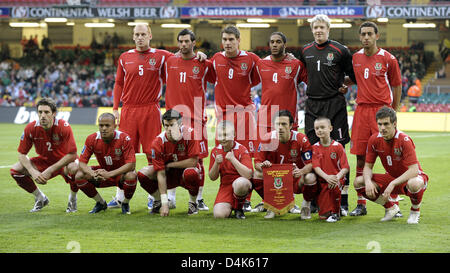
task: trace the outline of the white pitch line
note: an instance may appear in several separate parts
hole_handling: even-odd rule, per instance
[[[420,138],[435,137],[450,136],[450,134],[428,134],[426,135],[414,135],[414,138]]]

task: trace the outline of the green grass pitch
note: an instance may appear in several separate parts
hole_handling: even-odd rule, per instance
[[[450,173],[450,133],[409,133],[415,142],[417,154],[424,170],[431,178],[422,202],[420,225],[409,225],[405,223],[409,214],[410,202],[408,197],[399,203],[404,217],[384,224],[379,221],[384,215],[384,208],[369,201],[367,217],[343,217],[341,221],[333,224],[320,221],[315,213],[311,220],[299,221],[299,215],[288,214],[271,220],[263,219],[264,213],[246,213],[247,219],[213,219],[212,208],[219,182],[206,179],[203,198],[211,210],[187,217],[188,192],[181,188],[177,188],[177,208],[170,211],[170,217],[162,218],[158,215],[149,215],[146,207],[147,194],[139,185],[131,202],[131,215],[121,215],[119,209],[109,209],[96,215],[87,214],[95,202],[78,191],[78,212],[70,214],[65,213],[69,188],[59,176],[39,188],[50,198],[50,205],[37,213],[29,213],[34,203],[34,198],[16,185],[9,173],[9,167],[17,161],[17,147],[24,125],[0,124],[0,253],[63,253],[78,251],[84,253],[113,252],[190,253],[204,252],[209,253],[239,252],[250,253],[299,253],[310,252],[333,253],[368,253],[373,251],[387,253],[421,253],[450,252],[450,188],[448,184]],[[87,135],[97,130],[96,126],[72,125],[79,152]],[[107,202],[115,194],[116,188],[99,189],[100,193]],[[356,205],[356,194],[352,185],[349,190],[350,210]],[[349,153],[347,148],[347,154],[351,168],[351,181],[354,177],[355,157]],[[137,170],[146,165],[145,156],[137,155]],[[253,192],[252,205],[259,203],[260,197]],[[301,205],[302,195],[296,197],[296,204]],[[381,171],[380,164],[377,160],[376,170]],[[205,168],[209,167],[209,160],[205,161]],[[34,155],[34,150],[29,154]]]

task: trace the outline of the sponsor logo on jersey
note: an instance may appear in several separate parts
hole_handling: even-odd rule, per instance
[[[274,180],[274,185],[275,189],[279,189],[283,187],[283,182],[281,177],[275,177]]]

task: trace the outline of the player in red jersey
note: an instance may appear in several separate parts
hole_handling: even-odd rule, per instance
[[[429,178],[423,171],[417,158],[415,150],[415,146],[411,138],[402,132],[397,130],[397,118],[396,113],[391,107],[383,106],[376,114],[376,121],[380,132],[372,135],[369,139],[365,164],[363,172],[363,176],[359,176],[355,179],[354,186],[356,190],[366,198],[384,206],[385,210],[385,216],[380,221],[388,221],[393,219],[399,210],[399,206],[390,200],[391,194],[404,194],[411,198],[411,208],[409,217],[407,221],[408,224],[418,224],[420,216],[420,207],[425,189],[426,190]],[[377,157],[379,157],[386,172],[385,174],[373,174],[373,167]]]
[[[376,24],[372,22],[364,22],[359,29],[359,35],[363,48],[353,55],[353,67],[357,83],[358,89],[356,100],[357,106],[354,115],[351,137],[351,145],[350,152],[356,155],[356,176],[362,175],[365,159],[366,150],[368,141],[371,135],[379,131],[375,119],[376,112],[384,105],[389,106],[397,111],[400,100],[402,88],[401,74],[398,63],[395,57],[385,50],[377,46],[377,41],[379,38],[378,28]],[[366,201],[359,193],[357,207],[349,214],[352,216],[358,216],[367,214],[366,205]]]
[[[129,202],[135,192],[137,179],[135,171],[135,155],[132,143],[130,137],[126,133],[116,130],[115,116],[110,113],[104,113],[98,117],[99,131],[88,136],[80,156],[79,169],[76,175],[76,181],[79,188],[89,197],[95,200],[96,204],[90,213],[96,213],[107,209],[107,203],[95,189],[98,188],[117,186],[124,190],[125,198],[121,203],[123,214],[130,214]],[[90,167],[87,164],[94,153],[99,165]]]
[[[78,189],[73,178],[78,168],[76,160],[77,156],[77,149],[72,130],[68,122],[64,120],[56,118],[57,107],[54,101],[48,98],[43,98],[37,104],[38,120],[29,123],[25,128],[20,140],[18,149],[19,157],[19,162],[15,163],[10,170],[10,174],[20,187],[35,196],[35,205],[29,212],[36,212],[40,210],[50,202],[47,196],[39,189],[35,183],[43,185],[47,184],[48,180],[58,175],[62,175],[66,182],[70,184],[70,193],[68,206],[65,212],[75,212],[77,209],[77,193]],[[33,145],[38,156],[30,158],[27,155]]]
[[[242,209],[247,196],[250,192],[252,188],[250,180],[253,173],[252,161],[247,149],[242,145],[235,141],[234,124],[229,121],[223,120],[217,124],[217,139],[219,143],[211,152],[209,170],[209,176],[212,181],[217,180],[220,176],[220,184],[213,210],[214,218],[226,218],[231,216],[232,210],[235,210],[235,217],[239,219],[245,219],[244,211]]]
[[[216,53],[212,58],[216,76],[215,87],[215,101],[217,122],[224,120],[230,120],[235,126],[236,140],[247,148],[252,158],[255,151],[257,136],[256,131],[255,106],[251,98],[251,87],[259,84],[259,77],[256,70],[256,64],[259,58],[256,54],[247,51],[239,50],[240,36],[239,30],[234,25],[228,25],[222,32],[222,45],[225,51]]]
[[[306,69],[303,63],[285,52],[287,39],[283,33],[279,32],[275,32],[271,34],[269,43],[271,54],[265,58],[258,61],[256,67],[262,85],[261,102],[261,106],[258,112],[258,135],[262,136],[274,130],[271,121],[275,113],[282,109],[288,110],[294,118],[293,130],[297,130],[298,125],[297,116],[298,111],[297,104],[298,85],[301,81],[307,83],[307,74]]]
[[[214,83],[215,79],[214,69],[210,60],[202,61],[195,58],[194,48],[196,40],[195,35],[191,30],[185,29],[178,33],[178,44],[180,52],[180,56],[175,56],[169,57],[165,65],[166,91],[165,97],[166,109],[174,109],[181,113],[183,117],[183,123],[194,130],[194,138],[199,141],[200,148],[199,163],[202,169],[202,173],[204,173],[203,158],[208,157],[208,140],[206,126],[207,122],[206,109],[206,100],[205,95],[207,82]],[[198,210],[209,210],[204,201],[202,195],[204,183],[204,175],[202,177],[197,198]],[[168,198],[175,202],[174,193]]]
[[[344,186],[347,174],[349,170],[349,166],[343,145],[336,141],[331,139],[330,135],[333,129],[332,128],[331,121],[325,117],[318,117],[314,122],[314,129],[319,141],[313,145],[312,166],[318,178],[317,179],[319,183],[318,188],[318,192],[317,203],[319,207],[319,215],[320,219],[326,219],[327,222],[335,222],[340,220],[340,215],[341,191]]]
[[[141,144],[143,152],[147,155],[148,162],[151,162],[150,156],[151,144],[152,140],[161,132],[159,100],[162,94],[164,70],[163,67],[167,59],[174,54],[164,50],[156,49],[150,47],[150,42],[152,38],[151,28],[145,24],[137,24],[133,30],[133,40],[137,48],[122,53],[118,61],[113,97],[114,97],[113,112],[117,120],[119,126],[119,130],[127,133],[130,137],[132,141],[134,151],[139,154]],[[118,187],[116,195],[108,205],[110,207],[121,207],[120,203],[124,198],[124,193]],[[122,102],[122,108],[120,114],[118,110],[120,102]]]
[[[246,147],[251,157],[253,157],[257,147],[257,130],[255,114],[256,108],[251,97],[251,88],[259,83],[260,80],[256,70],[256,64],[260,58],[252,52],[244,51],[239,49],[240,39],[240,31],[235,25],[228,25],[222,31],[221,35],[224,51],[216,53],[212,59],[216,75],[215,90],[215,102],[217,123],[223,120],[228,120],[235,126],[236,140]],[[244,211],[251,211],[250,194],[247,201],[244,205]],[[218,145],[217,137],[216,139],[216,145]]]
[[[274,123],[275,130],[269,133],[267,140],[262,141],[255,157],[255,170],[253,178],[253,186],[263,199],[263,168],[272,166],[272,164],[293,164],[293,174],[294,180],[293,190],[295,194],[303,193],[304,201],[302,203],[311,202],[314,197],[315,191],[316,178],[312,171],[312,165],[311,160],[312,152],[312,148],[306,136],[299,132],[293,130],[294,122],[294,118],[289,110],[281,110],[274,115]],[[301,219],[309,219],[310,215],[309,206],[302,206],[301,215]],[[273,218],[276,214],[269,210],[265,218]]]
[[[164,72],[163,67],[166,60],[174,54],[164,50],[155,49],[150,47],[150,41],[152,37],[150,27],[144,24],[139,24],[135,26],[133,33],[133,39],[136,45],[136,48],[123,53],[118,60],[116,79],[114,90],[114,99],[113,112],[119,124],[119,129],[127,134],[131,137],[134,149],[136,153],[140,153],[140,144],[142,144],[143,152],[149,156],[151,143],[154,137],[162,131],[159,122],[153,122],[160,119],[159,101],[162,93],[163,75]],[[123,103],[120,115],[118,110],[120,101]]]
[[[169,203],[167,193],[167,189],[172,189],[180,185],[189,191],[188,215],[198,214],[198,210],[196,200],[201,179],[204,174],[198,162],[200,151],[198,141],[194,139],[192,129],[182,125],[182,115],[174,109],[170,109],[162,115],[163,124],[165,131],[160,134],[153,140],[151,153],[152,159],[152,164],[141,169],[138,173],[138,179],[141,185],[155,200],[151,213],[160,213],[161,216],[169,216]]]

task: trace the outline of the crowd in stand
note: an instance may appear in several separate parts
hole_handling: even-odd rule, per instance
[[[42,42],[42,49],[38,48],[35,38],[30,37],[29,41],[24,38],[22,42],[24,53],[22,59],[14,61],[2,54],[0,61],[0,106],[33,106],[42,97],[52,97],[57,103],[59,107],[87,107],[112,106],[112,98],[116,69],[114,65],[123,49],[118,49],[114,38],[104,40],[109,41],[108,45],[96,42],[89,48],[76,47],[71,49],[64,49],[54,50],[50,49],[51,41],[45,37]],[[424,55],[423,44],[418,43],[412,46],[410,50],[396,50],[392,51],[398,58],[403,78],[403,99],[409,87],[425,75],[426,66],[431,62]],[[357,91],[356,86],[351,86],[346,96],[349,103],[349,110],[353,110]],[[209,85],[207,95],[207,104],[214,104],[214,90],[212,85]],[[300,84],[299,109],[304,109],[304,85]],[[261,95],[260,87],[256,86],[253,91],[256,101]],[[256,49],[255,53],[263,57],[270,53],[263,49]],[[290,52],[295,55],[298,51],[291,48]],[[160,104],[164,108],[164,95]]]

